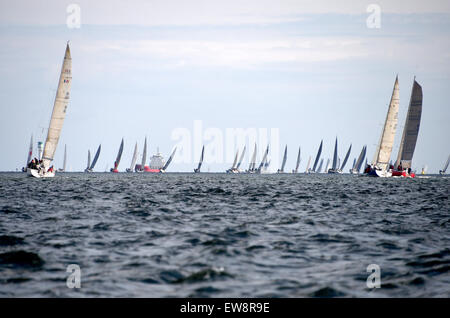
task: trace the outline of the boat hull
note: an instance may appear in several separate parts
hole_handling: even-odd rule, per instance
[[[151,173],[159,173],[163,171],[161,169],[157,169],[151,168],[147,166],[144,167],[144,172]]]
[[[54,171],[40,172],[39,170],[35,169],[29,169],[31,168],[27,169],[27,175],[31,177],[40,178],[51,178],[55,176],[55,172]]]
[[[400,177],[411,178],[415,178],[415,173],[410,173],[410,175],[407,171],[403,170],[404,171],[393,170],[392,172],[392,176],[395,177]]]

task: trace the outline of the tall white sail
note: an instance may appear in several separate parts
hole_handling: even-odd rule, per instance
[[[395,165],[396,169],[401,163],[402,169],[411,168],[411,163],[417,140],[420,124],[422,109],[422,101],[423,99],[422,88],[414,79],[408,111],[406,121],[403,132],[397,159]]]
[[[319,161],[321,155],[323,143],[323,139],[320,144],[319,149],[316,156],[314,164],[312,169],[315,173],[317,165]]]
[[[129,169],[131,170],[129,171],[134,171],[134,170],[136,163],[137,159],[137,155],[138,149],[137,142],[136,142],[134,150],[132,159],[131,164]],[[145,145],[146,147],[146,142]],[[144,159],[143,160],[144,162]]]
[[[32,159],[33,147],[33,135],[31,135],[31,137],[29,149],[28,153],[27,162],[25,166],[26,167],[27,167],[29,163],[30,163]]]
[[[65,144],[64,153],[64,158],[63,165],[63,169],[64,173],[66,171],[67,155],[67,148]]]
[[[349,156],[351,152],[352,144],[351,144],[349,148],[342,164],[340,168],[340,169],[342,172],[348,160]]]
[[[141,169],[144,169],[146,161],[147,153],[147,139],[145,136],[145,139],[143,151],[141,166]],[[134,169],[134,166],[133,164],[133,167],[129,168],[131,169]],[[137,149],[137,144],[136,147]]]
[[[365,144],[362,149],[360,154],[355,164],[355,165],[354,169],[359,173],[360,170],[364,160],[366,154],[366,150],[367,148]]]
[[[256,142],[255,145],[254,152],[253,154],[250,162],[249,169],[247,170],[251,171],[255,169],[256,163],[257,147]]]
[[[67,43],[63,64],[61,70],[57,91],[54,103],[53,110],[48,130],[47,138],[45,144],[43,154],[43,163],[46,171],[54,157],[54,156],[60,136],[68,105],[70,94],[70,89],[72,80],[71,65],[72,63],[69,45]]]
[[[239,153],[239,150],[237,150],[236,153],[231,169],[235,169],[236,167],[237,162]]]
[[[389,106],[381,136],[372,164],[373,164],[382,170],[387,170],[393,146],[397,126],[399,105],[399,88],[398,77],[397,75],[395,82]]]
[[[322,168],[324,160],[324,158],[321,158],[319,165],[317,169],[317,173],[321,173]]]
[[[283,172],[284,170],[285,165],[287,160],[287,146],[286,144],[284,154],[281,167],[280,171]]]
[[[295,172],[299,171],[298,170],[298,169],[300,162],[301,148],[299,147],[297,159],[296,164]]]
[[[87,164],[87,168],[85,169],[89,169],[91,165],[91,154],[89,149],[88,151],[88,155]]]
[[[332,166],[332,170],[336,170],[338,168],[338,164],[337,159],[338,161],[337,149],[338,145],[337,143],[337,139],[336,137],[334,152]]]
[[[246,146],[244,146],[243,151],[241,154],[240,159],[239,157],[239,161],[236,167],[236,169],[240,169],[239,168],[243,160],[246,150]]]
[[[123,150],[124,144],[124,140],[122,139],[119,150],[117,155],[116,160],[114,164],[114,169],[117,169],[119,165],[121,158]]]

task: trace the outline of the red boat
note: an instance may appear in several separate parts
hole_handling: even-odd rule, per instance
[[[410,172],[410,173],[406,170],[398,171],[400,170],[392,170],[392,176],[395,177],[406,177],[415,178],[415,176],[416,176],[414,172]]]

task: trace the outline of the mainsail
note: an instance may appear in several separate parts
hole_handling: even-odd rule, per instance
[[[324,172],[327,173],[330,167],[329,165],[330,163],[330,158],[328,158],[327,161]]]
[[[144,169],[146,161],[147,153],[147,139],[145,136],[145,139],[143,151],[141,165],[141,169]],[[133,169],[132,170],[135,168],[134,165],[129,169]],[[136,147],[137,149],[137,144]]]
[[[64,153],[63,168],[64,173],[66,171],[67,155],[67,148],[65,144]]]
[[[31,135],[31,137],[29,149],[27,160],[27,162],[25,166],[26,168],[28,165],[31,161],[33,150],[33,135]]]
[[[117,169],[119,165],[121,158],[123,150],[124,144],[124,142],[123,137],[122,139],[119,150],[117,155],[116,160],[114,164],[114,169]]]
[[[360,170],[364,160],[366,154],[366,150],[367,148],[365,144],[362,149],[360,154],[355,164],[355,170],[359,173]]]
[[[134,169],[136,164],[137,159],[137,155],[138,149],[137,142],[136,142],[133,155],[130,167],[129,169],[131,172],[135,170]],[[144,159],[143,160],[144,162]]]
[[[417,140],[420,124],[422,109],[422,99],[423,101],[422,87],[414,80],[406,121],[403,132],[399,150],[397,160],[394,167],[398,167],[401,163],[402,169],[411,168],[411,163]]]
[[[342,172],[346,164],[349,157],[351,151],[352,145],[350,145],[350,146],[345,157],[343,162],[340,168],[340,169]]]
[[[235,169],[236,167],[238,157],[239,151],[238,149],[236,152],[236,153],[231,169]]]
[[[239,159],[239,161],[236,167],[236,169],[240,169],[239,168],[243,160],[245,154],[246,148],[246,146],[244,146],[243,151]]]
[[[280,172],[283,172],[284,170],[285,165],[287,160],[287,146],[286,144],[284,154],[281,167]]]
[[[261,171],[262,168],[266,162],[269,150],[269,146],[268,144],[265,152],[263,156],[263,158],[258,168],[258,171]]]
[[[72,80],[71,65],[72,60],[71,59],[69,44],[67,43],[65,54],[61,71],[56,95],[51,118],[48,130],[47,138],[45,143],[43,155],[43,164],[46,171],[50,165],[50,163],[53,159],[57,147],[66,113],[70,95],[70,89]]]
[[[249,169],[249,171],[253,171],[255,169],[256,163],[257,146],[255,142],[255,144],[254,153],[253,153],[250,163],[248,171]]]
[[[89,168],[92,171],[94,168],[98,159],[101,149],[101,145],[99,145],[99,146],[92,162]]]
[[[317,173],[320,173],[322,169],[324,159],[322,157],[319,164],[319,167],[317,169]]]
[[[301,151],[300,147],[299,147],[297,159],[296,163],[295,172],[297,173],[300,162],[300,157]]]
[[[91,164],[91,157],[90,150],[88,150],[88,155],[87,164],[87,168],[85,169],[89,169]]]
[[[447,169],[449,165],[450,159],[450,154],[445,165],[444,166],[443,170],[438,171],[442,174],[445,174]]]
[[[320,144],[318,152],[316,156],[316,157],[313,167],[312,171],[314,171],[315,173],[317,165],[322,151],[323,139]]]
[[[311,160],[311,156],[309,156],[309,157],[306,168],[305,173],[308,173],[309,171],[310,164]]]
[[[338,168],[338,164],[337,159],[338,161],[337,146],[338,148],[337,140],[337,136],[336,139],[335,143],[334,152],[332,166],[332,170],[336,170]]]
[[[201,166],[203,161],[204,155],[204,147],[203,145],[201,155],[197,169],[197,172],[200,172]]]
[[[168,167],[172,160],[176,152],[177,148],[175,147],[171,155],[165,164],[162,170],[164,170],[165,171]]]
[[[397,75],[395,82],[389,106],[385,121],[380,140],[377,147],[372,164],[376,166],[382,170],[387,170],[391,154],[395,136],[397,126],[399,105],[399,90],[398,77]]]

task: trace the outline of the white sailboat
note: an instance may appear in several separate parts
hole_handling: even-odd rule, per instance
[[[262,159],[260,164],[257,169],[256,172],[260,174],[265,172],[266,174],[269,163],[267,159],[268,157],[269,149],[269,145],[267,145],[267,147],[265,151]]]
[[[334,174],[339,173],[338,169],[339,165],[338,160],[338,149],[337,151],[338,146],[337,137],[336,137],[334,150],[332,166],[331,169],[328,170],[327,173],[332,174]]]
[[[343,173],[345,166],[348,160],[349,156],[351,152],[352,144],[350,145],[343,162],[339,169],[339,173]]]
[[[118,168],[121,158],[123,152],[124,142],[123,137],[119,148],[119,150],[116,159],[114,163],[114,167],[109,170],[114,173],[118,173]]]
[[[283,157],[282,164],[280,169],[278,169],[277,173],[284,173],[284,169],[287,159],[287,146],[286,144]]]
[[[65,144],[64,153],[63,166],[64,167],[57,170],[60,172],[65,172],[66,170],[67,154],[67,148]]]
[[[314,163],[312,170],[311,169],[310,173],[315,173],[316,171],[317,165],[319,161],[321,155],[323,143],[323,140],[322,140],[319,147]]]
[[[255,170],[256,164],[257,147],[256,143],[255,142],[255,146],[253,154],[251,158],[251,159],[247,173],[254,173],[256,169]]]
[[[126,172],[133,172],[136,164],[138,152],[138,146],[136,141],[131,163],[129,168],[126,169]]]
[[[365,144],[362,149],[360,154],[354,165],[354,166],[350,171],[351,174],[359,174],[360,172],[360,170],[366,155],[366,150],[367,148]]]
[[[398,77],[397,75],[395,82],[390,102],[381,136],[372,162],[371,167],[367,173],[367,175],[377,177],[392,177],[392,170],[389,166],[389,162],[393,146],[397,126],[399,105],[399,88]]]
[[[324,158],[321,158],[319,165],[317,169],[316,173],[321,173],[324,160]]]
[[[60,74],[59,82],[55,99],[53,109],[43,153],[42,162],[32,168],[27,169],[29,175],[38,178],[46,178],[55,176],[55,172],[52,165],[51,167],[50,165],[54,158],[54,155],[57,147],[66,113],[70,95],[70,89],[72,80],[71,65],[72,63],[69,44],[67,43],[63,62]]]
[[[90,150],[88,150],[88,165],[86,169],[85,168],[85,172],[93,172],[93,170],[95,166],[99,156],[101,150],[101,146],[100,144],[97,150],[93,160],[92,159],[92,163],[89,164],[90,160]],[[106,172],[106,169],[105,170]]]
[[[300,160],[300,157],[301,151],[300,147],[299,147],[297,159],[295,169],[292,170],[292,173],[298,173],[298,170],[301,158]]]
[[[26,172],[28,168],[30,165],[32,159],[33,149],[33,135],[31,135],[31,138],[29,148],[27,159],[26,165],[21,169],[23,170],[21,171]]]
[[[309,156],[309,157],[305,171],[306,175],[307,174],[311,172],[309,166],[310,168],[311,156]]]
[[[422,87],[414,79],[406,121],[404,128],[397,158],[392,172],[392,176],[415,177],[415,173],[411,173],[411,168],[412,160],[418,136],[420,125],[422,109],[422,104],[423,98]]]
[[[200,173],[201,166],[203,161],[204,155],[204,145],[203,145],[200,159],[198,165],[199,166],[195,169],[194,170],[195,173]]]

